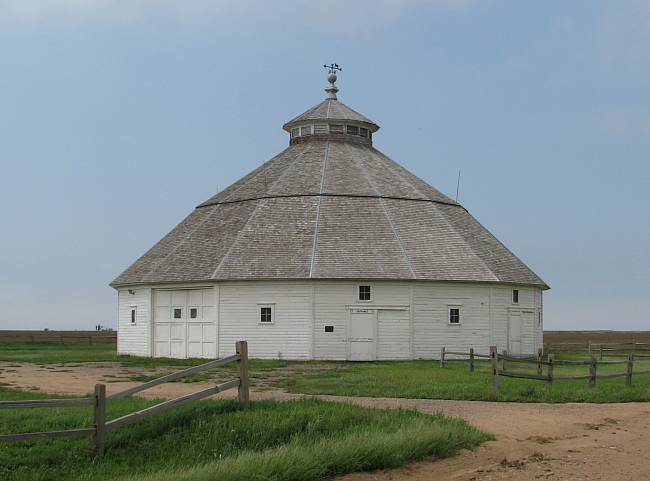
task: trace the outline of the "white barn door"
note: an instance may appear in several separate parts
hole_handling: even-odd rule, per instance
[[[161,290],[157,288],[154,292],[154,302],[153,353],[155,357],[189,358],[187,357],[216,358],[216,310],[214,304],[213,289],[207,289]]]
[[[522,355],[522,315],[521,311],[509,311],[508,330],[508,353],[512,355]]]
[[[368,361],[375,360],[376,356],[376,328],[377,320],[376,311],[371,309],[352,309],[350,313],[349,338],[349,360],[354,361]]]

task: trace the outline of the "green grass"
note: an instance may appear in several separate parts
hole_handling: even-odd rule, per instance
[[[586,380],[554,382],[551,389],[547,389],[544,382],[515,379],[501,378],[501,388],[498,392],[493,388],[491,375],[487,363],[477,363],[477,371],[470,374],[467,363],[450,362],[444,369],[439,369],[437,361],[402,361],[362,363],[266,360],[252,359],[250,365],[250,374],[253,386],[258,388],[280,387],[296,393],[383,397],[533,402],[615,402],[650,401],[650,373],[633,377],[633,386],[625,386],[625,378],[599,379],[596,388],[590,389]],[[202,359],[184,359],[146,358],[118,355],[113,345],[0,344],[0,360],[11,362],[30,362],[43,364],[106,361],[118,362],[126,366],[151,368],[196,365],[206,361]],[[224,381],[236,375],[237,366],[233,364],[181,380],[187,382]],[[588,374],[588,366],[556,366],[555,375]],[[625,371],[625,365],[598,366],[598,373],[619,372]],[[159,374],[135,374],[131,380],[145,381],[160,375]],[[635,370],[650,369],[650,360],[635,361]],[[586,355],[572,354],[561,354],[556,359],[586,359]],[[322,368],[312,369],[300,369],[311,364],[317,364]],[[535,368],[516,371],[535,373]]]
[[[150,368],[173,366],[192,366],[204,363],[209,360],[196,358],[188,359],[153,358],[123,355],[118,355],[115,344],[97,344],[93,345],[83,344],[27,343],[0,343],[0,361],[42,364],[54,364],[100,362],[118,362],[126,366]],[[254,368],[261,371],[279,368],[288,366],[291,362],[280,360],[250,360]]]
[[[93,461],[91,440],[72,438],[0,444],[0,479],[8,481],[145,480],[157,481],[258,480],[317,480],[355,471],[394,467],[428,456],[445,457],[452,455],[462,448],[472,448],[491,438],[460,420],[400,410],[388,411],[314,400],[253,402],[250,409],[241,410],[234,401],[207,400],[193,403],[108,434],[106,456],[100,461]],[[83,427],[91,424],[91,411],[85,408],[4,409],[0,416],[0,434],[22,432]],[[108,403],[108,419],[154,404],[141,398],[126,398]],[[0,399],[44,398],[42,394],[19,392],[0,387]]]
[[[491,369],[488,363],[478,363],[475,372],[471,373],[466,362],[451,362],[441,369],[436,361],[405,361],[401,362],[340,363],[337,368],[325,371],[305,372],[299,375],[282,379],[279,384],[289,391],[299,393],[356,396],[468,400],[530,402],[617,402],[650,401],[650,374],[634,376],[632,386],[626,386],[624,377],[598,380],[595,388],[589,388],[587,380],[563,381],[554,381],[551,388],[547,389],[546,382],[500,377],[501,388],[497,391],[492,385]],[[555,376],[588,374],[588,366],[555,366]],[[598,373],[625,372],[625,365],[598,366]],[[514,369],[514,364],[508,363],[514,372],[536,374],[536,368]],[[635,362],[635,369],[650,369],[650,361]]]

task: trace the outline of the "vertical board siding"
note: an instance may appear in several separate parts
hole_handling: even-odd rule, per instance
[[[296,282],[259,282],[220,283],[219,326],[219,353],[220,357],[232,354],[236,340],[244,340],[248,342],[249,356],[256,358],[309,359],[311,355],[312,331],[311,297],[312,293],[311,285],[308,281]],[[260,305],[272,305],[274,310],[274,324],[260,324]]]
[[[406,359],[411,358],[410,343],[410,314],[408,310],[378,310],[378,323],[377,360]]]
[[[135,294],[129,294],[129,289],[118,289],[118,350],[119,354],[126,354],[142,356],[147,356],[151,355],[150,346],[151,341],[150,337],[151,315],[150,311],[151,303],[151,289],[147,288],[134,288]],[[131,323],[131,306],[136,306],[136,324]]]

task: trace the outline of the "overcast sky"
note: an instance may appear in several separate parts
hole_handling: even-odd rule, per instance
[[[650,4],[647,0],[601,1],[373,0],[284,1],[132,0],[0,0],[0,283],[0,328],[92,328],[97,323],[115,327],[116,293],[107,284],[199,204],[283,149],[289,140],[280,125],[324,98],[325,77],[322,63],[337,62],[345,69],[339,77],[339,99],[379,123],[375,146],[448,195],[455,195],[457,172],[462,169],[460,202],[553,288],[545,296],[546,329],[650,329]]]

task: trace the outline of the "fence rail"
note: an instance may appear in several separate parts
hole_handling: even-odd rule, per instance
[[[115,344],[117,341],[117,331],[20,331],[0,330],[0,342],[5,343],[29,343],[33,344],[38,343],[73,344]]]
[[[96,457],[103,456],[106,433],[137,422],[148,417],[233,388],[238,388],[238,399],[243,408],[249,405],[248,347],[246,341],[237,341],[236,346],[236,354],[225,358],[212,361],[164,376],[111,395],[106,397],[106,387],[103,383],[95,385],[95,396],[90,398],[0,401],[0,409],[19,408],[33,408],[64,407],[84,405],[93,405],[93,415],[94,423],[92,427],[55,431],[0,435],[0,441],[11,442],[47,438],[93,436]],[[239,366],[239,377],[209,388],[160,403],[109,421],[105,419],[107,402],[135,394],[164,383],[187,377],[208,370],[223,366],[236,362]]]
[[[444,368],[446,363],[452,361],[469,362],[470,371],[474,371],[475,357],[490,358],[494,388],[500,388],[499,377],[545,381],[550,388],[553,381],[568,380],[588,380],[590,387],[595,387],[597,379],[626,377],[626,385],[631,385],[633,376],[650,373],[650,369],[640,370],[634,370],[634,360],[650,360],[650,356],[642,355],[638,356],[634,353],[630,352],[625,360],[600,360],[593,356],[588,360],[556,360],[554,354],[548,354],[546,361],[542,359],[542,349],[538,350],[537,357],[508,355],[506,350],[499,354],[496,346],[490,346],[490,355],[476,354],[471,347],[468,352],[448,351],[445,347],[441,347],[440,367]],[[589,374],[581,375],[555,375],[554,370],[556,366],[589,366]],[[598,373],[598,365],[626,365],[626,372],[604,373]],[[513,369],[529,369],[533,366],[537,368],[537,375],[523,372],[513,372]],[[460,356],[455,358],[448,358],[449,355]],[[546,366],[546,375],[542,372]]]

